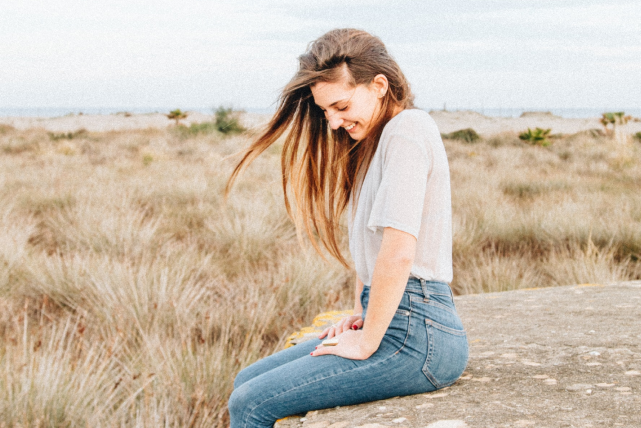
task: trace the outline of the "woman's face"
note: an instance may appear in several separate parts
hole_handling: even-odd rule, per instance
[[[353,140],[362,140],[370,130],[380,110],[381,100],[387,90],[387,80],[383,75],[379,75],[368,85],[350,86],[346,77],[336,82],[318,82],[310,88],[315,102],[325,113],[326,118],[331,128],[335,130],[341,127],[345,129]]]

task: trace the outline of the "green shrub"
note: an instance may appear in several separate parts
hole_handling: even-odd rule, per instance
[[[456,140],[460,140],[467,143],[473,143],[480,140],[480,136],[471,128],[467,128],[465,129],[461,129],[448,134],[441,134],[442,138],[447,139]]]
[[[224,134],[231,134],[242,133],[247,130],[240,124],[238,114],[239,112],[235,111],[231,108],[227,108],[220,106],[215,112],[215,126],[218,131]]]
[[[634,134],[634,137],[640,141],[641,141],[641,132],[636,132],[638,133]]]
[[[486,141],[487,145],[491,147],[496,148],[506,146],[522,147],[524,143],[518,138],[517,134],[509,131],[505,131],[500,133],[489,136]]]
[[[149,166],[154,160],[153,155],[148,153],[143,155],[143,159],[142,159],[144,166]]]
[[[193,123],[189,126],[181,125],[176,126],[176,130],[182,138],[186,138],[195,136],[200,135],[208,135],[215,132],[218,132],[218,128],[214,122],[203,122],[199,123]]]
[[[194,123],[189,126],[188,131],[191,135],[206,134],[204,135],[210,134],[218,130],[216,124],[212,122],[203,122],[201,123]]]
[[[53,141],[57,141],[62,139],[71,140],[78,137],[82,137],[86,135],[87,131],[84,129],[80,129],[74,132],[62,133],[56,133],[48,132],[49,138]]]
[[[166,115],[168,119],[172,119],[176,121],[176,125],[179,125],[179,121],[185,118],[189,115],[185,112],[183,112],[179,109],[174,109],[176,110],[171,111]]]
[[[602,137],[606,136],[605,132],[603,130],[595,128],[590,129],[585,131],[581,131],[573,135],[587,135],[593,138]]]
[[[542,129],[537,127],[534,131],[529,128],[526,132],[521,133],[519,136],[520,139],[529,143],[533,145],[548,146],[552,143],[546,138],[550,135],[551,129]]]
[[[2,152],[9,155],[16,155],[20,154],[24,152],[35,152],[39,150],[40,146],[38,140],[32,139],[26,139],[20,135],[18,138],[10,138],[8,142],[4,142],[1,147]]]
[[[625,116],[625,112],[607,112],[602,114],[600,121],[604,128],[606,135],[614,136],[615,131],[617,126],[625,124],[633,118],[630,116]],[[609,125],[612,125],[612,129],[609,128]]]
[[[531,199],[542,194],[554,191],[560,191],[567,190],[568,186],[565,182],[559,181],[537,182],[523,181],[525,182],[505,182],[501,185],[503,194],[513,197],[517,199],[526,200]]]
[[[0,135],[4,135],[10,132],[16,131],[15,130],[15,128],[9,125],[0,124]]]
[[[507,183],[502,186],[502,190],[504,194],[510,196],[515,197],[519,199],[527,199],[532,198],[544,192],[544,188],[542,185],[535,183],[526,183],[522,182],[520,183]]]
[[[631,116],[625,116],[625,112],[608,112],[602,114],[601,122],[606,129],[609,124],[616,125],[623,125],[627,123],[631,118]]]

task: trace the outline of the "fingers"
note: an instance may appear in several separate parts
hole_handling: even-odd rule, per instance
[[[361,329],[363,325],[363,320],[361,319],[359,319],[353,323],[351,327],[353,331],[354,330],[358,330]]]
[[[329,339],[334,337],[335,336],[336,336],[342,332],[342,330],[339,330],[337,325],[332,325],[321,332],[317,338],[322,339],[326,337]]]
[[[318,337],[319,339],[328,338],[332,338],[339,335],[344,332],[350,330],[357,330],[363,327],[363,321],[360,315],[355,315],[346,317],[342,319],[335,324],[327,328],[320,333]]]
[[[326,346],[320,345],[316,347],[316,349],[309,355],[314,356],[318,356],[325,355],[336,354],[336,346]]]
[[[321,339],[325,338],[328,335],[330,328],[326,328],[319,334],[318,338]]]
[[[349,330],[350,329],[349,324],[350,324],[348,319],[343,319],[336,324],[334,325],[335,329],[335,335],[337,336],[345,331]]]

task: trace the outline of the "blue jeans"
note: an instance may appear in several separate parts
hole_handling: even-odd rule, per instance
[[[271,427],[277,419],[314,410],[355,404],[406,395],[428,392],[451,385],[460,377],[467,364],[468,348],[466,335],[455,308],[450,287],[445,283],[410,278],[402,299],[378,350],[366,360],[352,360],[332,355],[313,357],[309,355],[321,341],[316,339],[299,344],[263,359],[242,370],[235,379],[233,392],[228,403],[232,428]],[[369,287],[365,286],[361,296],[364,319],[369,297]]]

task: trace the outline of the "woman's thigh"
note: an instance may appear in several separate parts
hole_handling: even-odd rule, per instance
[[[322,340],[314,339],[299,344],[281,351],[257,361],[239,372],[234,381],[234,388],[237,388],[246,382],[262,374],[300,358],[309,355]]]

